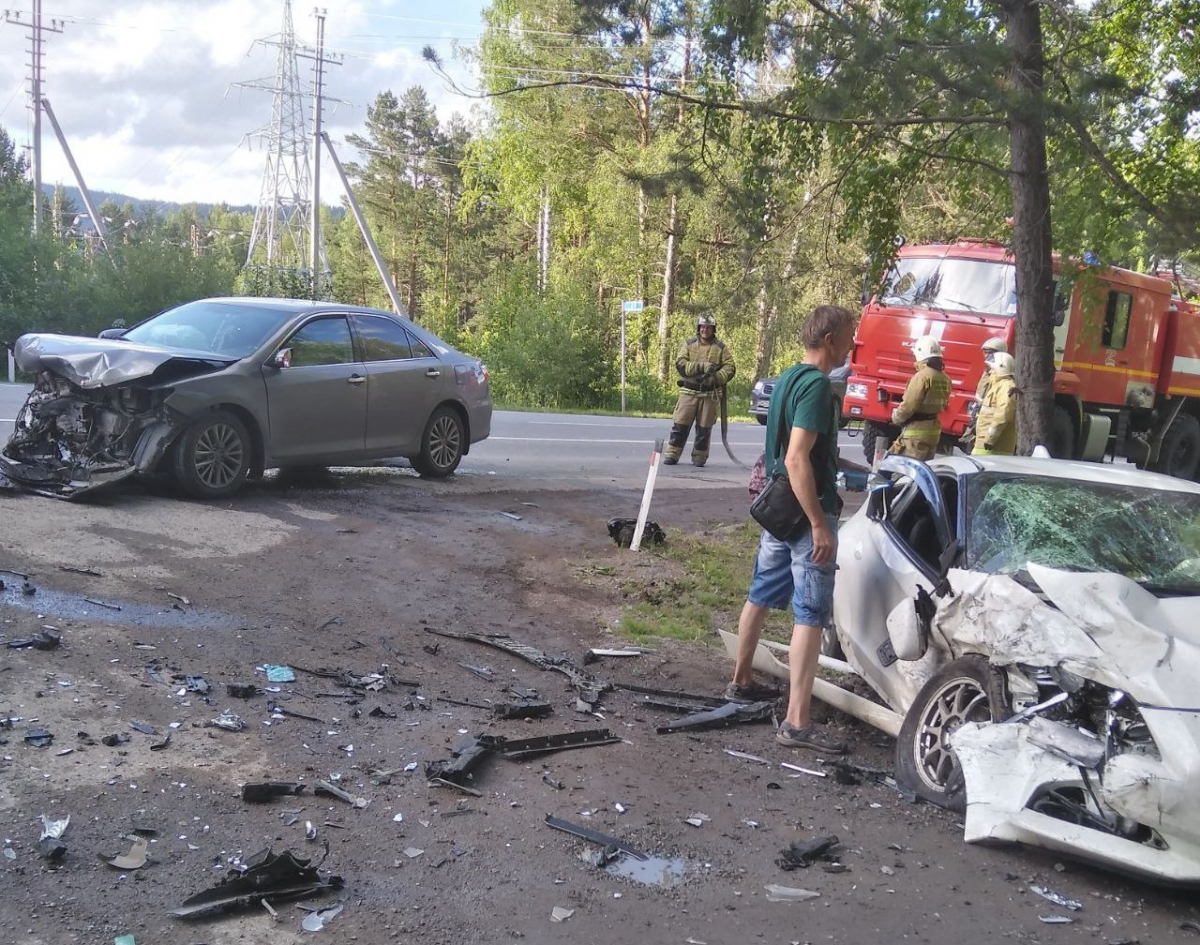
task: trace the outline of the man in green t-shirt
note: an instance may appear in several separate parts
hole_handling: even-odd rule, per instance
[[[766,447],[767,476],[783,471],[811,525],[802,537],[785,543],[763,531],[750,588],[739,622],[738,646],[733,679],[726,691],[727,699],[752,700],[774,695],[774,691],[752,681],[753,656],[769,609],[793,608],[794,626],[789,654],[790,688],[787,714],[775,737],[781,744],[831,753],[846,753],[848,745],[826,734],[810,720],[810,705],[823,628],[830,623],[836,563],[837,498],[837,420],[828,373],[843,363],[853,345],[855,322],[852,312],[837,306],[818,306],[805,322],[800,336],[806,351],[804,361],[786,370],[774,387],[768,413]],[[786,442],[777,442],[781,417],[787,434]]]

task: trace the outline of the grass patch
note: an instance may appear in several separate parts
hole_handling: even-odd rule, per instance
[[[761,530],[750,521],[742,525],[721,527],[699,534],[668,530],[666,544],[643,551],[632,566],[623,570],[619,585],[626,603],[617,629],[635,643],[663,638],[717,644],[716,628],[733,631],[746,598]],[[790,638],[791,620],[789,613],[771,611],[764,636],[785,641]]]

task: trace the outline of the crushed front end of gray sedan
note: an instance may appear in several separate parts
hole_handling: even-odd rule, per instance
[[[33,389],[16,417],[14,431],[0,455],[0,476],[39,494],[70,499],[156,467],[169,443],[189,419],[166,405],[173,379],[218,369],[228,363],[198,354],[194,356],[118,341],[31,333],[18,339],[12,350],[19,370],[36,376]]]

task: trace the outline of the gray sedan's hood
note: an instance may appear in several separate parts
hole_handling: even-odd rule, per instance
[[[197,371],[216,368],[233,363],[238,359],[207,352],[155,347],[116,339],[105,339],[49,334],[26,334],[17,339],[14,349],[14,355],[18,368],[27,373],[52,372],[83,389],[93,389],[122,383],[151,375],[168,362],[194,365]]]

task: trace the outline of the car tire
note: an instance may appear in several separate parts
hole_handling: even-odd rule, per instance
[[[1164,474],[1191,481],[1195,479],[1200,465],[1200,421],[1193,415],[1180,413],[1176,417],[1164,436],[1160,448],[1159,457],[1156,469]]]
[[[953,732],[965,722],[988,722],[1007,717],[1009,713],[1008,701],[1001,678],[992,669],[984,657],[971,655],[952,661],[937,671],[921,689],[905,717],[896,743],[896,778],[924,800],[956,812],[964,812],[966,805],[966,794],[961,769],[948,741]]]
[[[247,479],[252,462],[252,446],[250,436],[244,423],[233,413],[225,410],[217,410],[205,415],[188,426],[176,442],[173,457],[173,473],[176,481],[186,493],[196,498],[208,500],[224,498],[235,494]]]
[[[760,425],[765,426],[768,420],[767,416],[763,415],[755,415],[757,420]]]
[[[458,466],[464,453],[465,429],[462,419],[454,409],[446,405],[441,405],[433,412],[422,434],[420,453],[410,458],[413,466],[423,478],[443,478],[452,474]]]
[[[872,421],[864,421],[862,430],[864,453],[868,467],[873,465],[876,443],[882,437],[886,445],[890,446],[894,438],[887,431],[885,427]]]
[[[1075,458],[1075,444],[1076,436],[1074,424],[1066,408],[1060,405],[1056,405],[1053,411],[1050,430],[1050,441],[1047,448],[1053,458],[1070,459]]]

